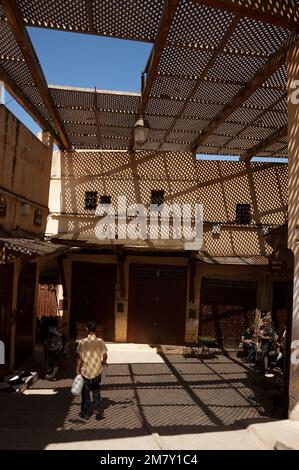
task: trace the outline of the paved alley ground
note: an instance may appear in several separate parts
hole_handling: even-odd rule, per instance
[[[258,448],[256,441],[244,442],[243,435],[248,425],[256,422],[269,421],[272,411],[271,404],[267,404],[264,391],[252,385],[248,377],[248,371],[238,364],[223,355],[203,361],[197,358],[185,358],[179,354],[156,354],[155,350],[134,350],[126,351],[111,348],[110,363],[104,374],[102,387],[103,419],[96,422],[94,415],[86,422],[79,418],[80,399],[71,395],[70,390],[74,373],[72,361],[68,364],[68,369],[62,370],[60,379],[55,382],[40,379],[24,394],[0,393],[0,415],[1,449],[53,449],[57,448],[80,449],[127,449],[196,448],[208,448],[211,437],[222,436],[218,445],[223,448],[233,448],[237,445],[241,448]],[[231,440],[231,431],[235,435],[237,430],[239,438],[235,445]],[[227,432],[227,443],[223,443],[223,431]]]

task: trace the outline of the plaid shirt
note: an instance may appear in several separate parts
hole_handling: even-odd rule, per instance
[[[82,361],[81,371],[82,376],[88,379],[92,379],[98,376],[102,373],[103,368],[102,363],[103,354],[107,352],[107,348],[104,342],[101,338],[97,338],[94,334],[89,334],[88,337],[80,341],[77,349],[77,353],[80,354]]]

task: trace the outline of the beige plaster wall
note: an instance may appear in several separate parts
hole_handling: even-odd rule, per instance
[[[6,216],[0,218],[0,225],[4,226],[7,230],[19,229],[42,234],[45,230],[48,212],[48,202],[50,179],[52,152],[52,143],[46,134],[41,135],[42,142],[29,131],[4,105],[0,105],[0,196],[6,200],[7,206]],[[41,227],[34,225],[34,213],[38,208],[41,212],[42,216],[42,223]]]
[[[98,195],[110,195],[112,204],[116,207],[118,195],[125,195],[128,205],[138,201],[149,207],[151,190],[165,190],[165,203],[199,203],[203,204],[205,227],[205,250],[213,256],[221,255],[226,256],[269,254],[271,250],[266,244],[262,232],[257,228],[263,225],[276,226],[285,223],[287,219],[287,166],[276,164],[270,166],[258,163],[203,161],[197,161],[191,152],[171,152],[141,151],[134,153],[116,151],[78,152],[55,155],[53,160],[51,186],[49,206],[51,214],[46,232],[53,234],[73,234],[73,238],[88,239],[94,237],[95,222],[93,213],[84,209],[84,199],[85,191],[98,191]],[[250,227],[246,227],[233,225],[235,218],[236,203],[251,203],[253,221]],[[220,237],[213,237],[211,230],[212,224],[217,222],[222,224]]]

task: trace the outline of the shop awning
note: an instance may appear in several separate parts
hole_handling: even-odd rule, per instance
[[[51,243],[50,241],[44,241],[36,239],[14,238],[0,238],[0,263],[10,262],[19,257],[25,257],[34,258],[42,256],[47,256],[55,254],[59,254],[65,252],[68,248],[65,246]]]

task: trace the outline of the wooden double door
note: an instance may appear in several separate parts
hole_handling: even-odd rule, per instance
[[[17,368],[31,363],[34,351],[34,317],[35,295],[36,271],[36,263],[27,263],[21,270],[19,275],[18,284],[17,310],[15,320],[16,320],[15,345],[15,358],[14,363]],[[5,367],[0,366],[0,375],[3,375],[3,370],[7,371],[10,361],[10,351],[12,311],[13,279],[14,269],[12,264],[0,265],[0,338],[5,344]]]
[[[159,344],[183,344],[185,333],[186,311],[187,281],[187,271],[186,267],[177,266],[139,265],[131,265],[130,269],[128,309],[128,342]]]
[[[98,333],[107,341],[114,341],[115,337],[115,320],[114,316],[115,304],[115,290],[117,279],[117,264],[104,264],[89,262],[73,262],[72,271],[72,289],[71,312],[71,336],[79,338],[86,334],[85,328],[88,321],[94,321],[101,327]]]
[[[199,324],[199,335],[204,336],[212,336],[216,338],[220,347],[236,347],[239,342],[242,331],[247,327],[252,326],[255,320],[256,312],[257,283],[253,282],[225,280],[226,279],[213,279],[203,278],[201,288],[201,302]]]
[[[15,356],[15,366],[18,367],[30,365],[32,361],[34,353],[35,306],[36,267],[36,263],[28,263],[20,271],[18,283],[18,297],[17,302],[16,325]]]
[[[13,263],[0,265],[0,340],[4,343],[5,351],[5,364],[3,365],[0,364],[0,377],[4,376],[8,372],[8,368],[10,360],[11,329],[12,302],[13,284],[13,272],[14,274]]]

